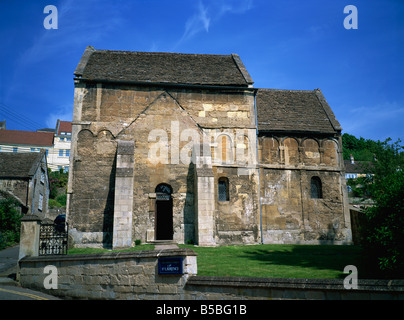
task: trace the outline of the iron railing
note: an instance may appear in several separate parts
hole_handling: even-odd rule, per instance
[[[63,255],[67,254],[68,246],[68,223],[64,226],[48,223],[44,223],[46,224],[41,224],[40,228],[39,251],[39,256],[50,255]]]

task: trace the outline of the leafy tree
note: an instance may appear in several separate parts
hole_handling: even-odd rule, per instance
[[[20,223],[21,216],[15,208],[17,204],[15,200],[11,198],[0,199],[0,249],[19,241],[20,231],[21,221]]]
[[[400,140],[394,143],[390,143],[392,139],[388,139],[380,144],[380,148],[377,148],[376,153],[377,161],[367,168],[368,174],[366,178],[362,178],[360,182],[363,190],[363,195],[368,196],[374,201],[375,205],[365,210],[365,223],[364,227],[365,235],[365,247],[373,262],[377,264],[378,268],[383,271],[391,277],[396,276],[402,276],[402,271],[404,267],[404,158],[403,147]]]
[[[383,143],[379,141],[375,141],[370,139],[365,139],[361,136],[359,139],[354,136],[347,133],[342,134],[343,154],[344,160],[349,160],[351,153],[356,161],[372,161],[375,154],[379,153],[383,148]]]
[[[66,189],[68,181],[68,173],[64,172],[62,168],[61,170],[52,172],[49,169],[48,173],[49,177],[50,191],[49,198],[57,200],[57,198],[61,196],[66,194]],[[59,203],[61,202],[59,201],[55,201]]]

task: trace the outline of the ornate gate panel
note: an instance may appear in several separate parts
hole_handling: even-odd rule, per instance
[[[41,224],[40,228],[39,251],[39,256],[48,255],[63,255],[67,254],[68,244],[68,226],[66,222],[66,228],[60,228],[60,225],[53,224],[49,223],[50,224]]]

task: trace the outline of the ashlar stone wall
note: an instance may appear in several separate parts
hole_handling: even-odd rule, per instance
[[[349,213],[346,207],[345,181],[343,177],[343,170],[338,137],[309,138],[305,137],[270,137],[262,136],[260,140],[261,190],[263,237],[265,243],[325,243],[334,244],[349,243],[351,238]],[[320,196],[313,196],[312,186],[312,179],[320,180]]]
[[[220,177],[229,177],[232,196],[227,204],[219,203],[215,197],[212,229],[213,243],[256,243],[258,239],[257,225],[259,218],[257,187],[257,173],[254,160],[245,158],[256,153],[255,140],[254,94],[252,90],[223,90],[181,89],[153,87],[80,83],[76,85],[72,143],[72,168],[69,179],[68,196],[69,209],[68,216],[73,236],[77,246],[99,246],[112,245],[114,211],[117,207],[115,194],[117,190],[117,151],[118,141],[134,142],[133,178],[132,240],[150,241],[156,239],[156,187],[163,183],[172,188],[173,220],[173,240],[180,243],[189,241],[197,242],[195,179],[195,168],[191,160],[194,143],[208,143],[211,147],[211,157],[214,186]],[[240,174],[239,169],[245,169],[247,163],[253,168]],[[237,149],[246,150],[242,155]],[[218,197],[215,189],[212,195]]]

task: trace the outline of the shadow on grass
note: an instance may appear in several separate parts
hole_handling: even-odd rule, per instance
[[[315,277],[323,272],[326,277],[340,278],[344,278],[348,275],[343,273],[344,268],[348,265],[353,265],[357,267],[358,271],[358,277],[362,279],[369,278],[374,278],[374,274],[368,268],[367,263],[367,259],[364,255],[362,248],[357,246],[339,246],[325,245],[321,246],[301,245],[287,245],[271,246],[267,247],[263,244],[262,248],[258,248],[252,250],[247,247],[239,258],[245,258],[250,260],[254,260],[269,267],[274,267],[279,266],[279,269],[286,268],[295,277]]]

